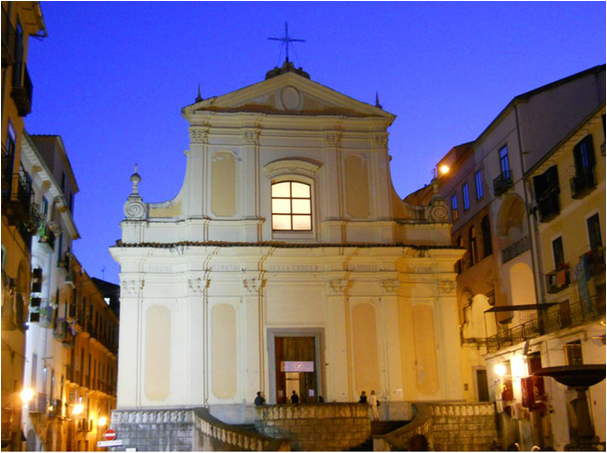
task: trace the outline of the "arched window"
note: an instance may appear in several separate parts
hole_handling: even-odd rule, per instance
[[[311,186],[302,182],[292,181],[285,181],[272,184],[271,188],[272,206],[272,229],[276,231],[308,231],[312,230]]]
[[[488,216],[487,215],[483,217],[481,223],[481,227],[483,246],[483,258],[488,256],[493,253],[492,246],[492,241],[490,225]]]
[[[471,226],[469,230],[469,246],[470,262],[471,266],[477,263],[478,261],[477,245],[475,227]]]

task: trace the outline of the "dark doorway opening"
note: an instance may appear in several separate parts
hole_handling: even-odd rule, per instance
[[[487,378],[487,373],[486,369],[476,369],[477,389],[478,393],[477,397],[479,402],[490,401],[489,394]]]
[[[277,404],[291,403],[291,396],[294,390],[299,397],[300,403],[313,403],[318,401],[319,391],[319,375],[317,355],[317,336],[275,336],[274,338],[276,399]]]

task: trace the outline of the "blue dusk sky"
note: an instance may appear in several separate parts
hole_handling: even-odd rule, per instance
[[[123,217],[123,205],[131,190],[130,177],[137,162],[142,180],[139,191],[147,203],[171,200],[180,190],[185,170],[188,141],[187,123],[181,116],[181,108],[194,102],[200,84],[202,98],[221,95],[264,80],[266,72],[285,61],[284,47],[267,37],[282,37],[287,21],[291,37],[307,40],[293,45],[289,59],[309,73],[312,80],[358,100],[374,105],[376,91],[384,108],[398,117],[389,130],[392,178],[398,194],[403,197],[430,182],[436,162],[454,146],[475,139],[515,96],[606,62],[606,2],[137,2],[40,2],[49,37],[30,41],[28,68],[34,85],[33,111],[25,120],[29,134],[61,134],[80,188],[75,200],[75,220],[81,235],[73,250],[90,275],[118,283],[119,268],[107,250],[121,235],[119,224]]]

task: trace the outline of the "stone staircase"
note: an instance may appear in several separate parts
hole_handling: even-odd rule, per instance
[[[265,436],[290,439],[292,451],[346,451],[365,442],[371,436],[371,424],[367,405],[352,403],[319,403],[315,404],[287,405],[269,405],[256,408],[257,416],[255,424],[258,432]]]
[[[437,451],[487,451],[492,441],[498,438],[494,403],[443,403],[414,403],[417,413],[413,420],[405,426],[383,435],[374,436],[374,451],[407,450],[409,439],[413,436],[419,434],[423,435],[428,439],[431,449]]]
[[[349,450],[350,451],[373,451],[373,436],[383,435],[401,428],[405,426],[409,421],[372,421],[371,424],[371,435],[366,441],[359,445]]]

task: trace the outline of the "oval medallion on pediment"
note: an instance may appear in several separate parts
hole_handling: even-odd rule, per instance
[[[281,91],[279,97],[283,109],[288,110],[297,110],[301,109],[301,102],[302,98],[299,92],[295,87],[291,86],[285,86]]]

